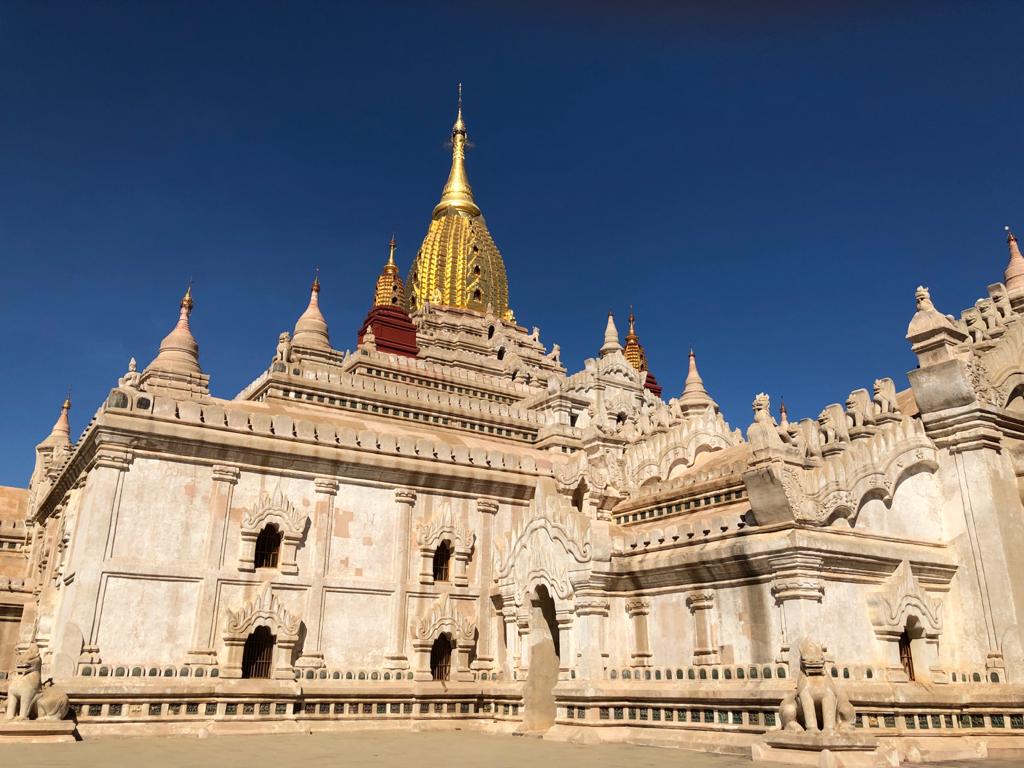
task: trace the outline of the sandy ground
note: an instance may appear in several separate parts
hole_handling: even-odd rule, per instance
[[[499,768],[652,768],[762,768],[772,768],[775,764],[753,763],[746,759],[681,750],[622,745],[581,746],[529,738],[461,732],[414,732],[370,731],[305,735],[218,736],[205,739],[190,737],[150,737],[123,739],[98,739],[71,744],[13,744],[0,746],[0,766],[61,768],[65,766],[167,768],[257,768],[261,766],[310,768],[352,766],[379,766],[383,768],[406,768],[429,765]],[[945,764],[962,768],[1008,768],[1021,762],[980,761]]]

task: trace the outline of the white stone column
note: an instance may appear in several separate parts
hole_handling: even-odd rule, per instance
[[[769,562],[774,574],[771,590],[780,611],[781,627],[782,631],[776,661],[788,664],[791,658],[790,647],[808,635],[820,644],[830,644],[830,638],[819,637],[822,624],[820,606],[823,596],[824,588],[821,576],[823,561],[821,557],[803,553],[791,553],[774,558]],[[793,669],[791,673],[795,675],[797,670]]]
[[[215,465],[211,468],[213,485],[207,530],[205,559],[206,567],[195,617],[192,645],[187,660],[189,665],[212,666],[217,664],[217,653],[214,635],[216,623],[215,615],[219,572],[224,563],[227,535],[234,488],[240,475],[238,467],[227,465]]]
[[[310,534],[315,538],[310,559],[311,563],[310,584],[304,613],[306,633],[303,643],[302,654],[296,661],[295,667],[319,669],[325,665],[322,648],[324,580],[329,565],[330,545],[333,523],[334,502],[339,486],[337,479],[326,477],[319,477],[314,480],[315,498],[314,515]]]
[[[686,598],[686,603],[694,618],[695,637],[694,650],[694,665],[712,665],[720,663],[720,654],[717,638],[717,634],[713,612],[714,610],[715,594],[712,589],[692,591]]]
[[[479,516],[480,529],[479,544],[477,549],[479,566],[477,570],[479,595],[477,603],[477,625],[478,633],[476,657],[473,668],[485,670],[493,668],[495,655],[493,644],[492,631],[494,612],[490,595],[493,578],[492,544],[494,520],[499,508],[498,500],[487,498],[479,498],[476,505]]]
[[[528,604],[525,610],[516,611],[516,627],[517,639],[516,643],[518,652],[516,662],[516,679],[525,679],[528,673],[530,660],[530,649],[529,636],[531,631],[530,608]]]
[[[505,678],[511,680],[515,679],[516,673],[520,666],[520,649],[516,606],[508,602],[504,602],[501,610],[502,624],[505,639],[506,653],[504,661]]]
[[[607,598],[597,595],[577,595],[575,602],[576,615],[578,619],[576,626],[576,633],[579,640],[577,654],[577,666],[580,678],[587,680],[600,680],[604,674],[605,643],[607,618],[610,611],[610,604]]]
[[[573,640],[573,632],[574,612],[571,606],[563,609],[556,609],[556,621],[559,645],[559,680],[567,680],[571,678],[571,672],[576,657]]]
[[[396,577],[396,586],[392,609],[393,620],[391,630],[391,651],[386,658],[386,667],[392,670],[404,670],[409,668],[407,645],[409,633],[408,622],[408,586],[411,551],[411,527],[417,495],[414,490],[403,488],[396,488],[395,493],[398,521],[394,552]]]
[[[633,626],[633,637],[634,643],[631,655],[631,667],[638,668],[650,666],[652,654],[649,645],[647,618],[650,612],[651,604],[647,598],[635,598],[628,601],[625,606],[627,614],[630,618]]]

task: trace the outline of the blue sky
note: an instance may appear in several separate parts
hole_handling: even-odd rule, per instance
[[[570,370],[597,352],[609,308],[622,322],[633,303],[642,341],[667,397],[681,391],[689,345],[694,345],[705,383],[734,427],[747,427],[754,393],[784,395],[793,417],[810,416],[881,375],[892,375],[901,389],[915,361],[904,338],[916,284],[927,284],[939,309],[956,315],[1001,278],[1006,259],[1003,224],[1024,228],[1021,3],[720,3],[703,12],[700,4],[612,3],[446,3],[5,3],[0,6],[0,259],[6,376],[0,379],[0,484],[26,484],[35,445],[49,430],[68,385],[74,389],[73,430],[79,433],[134,354],[144,367],[174,320],[187,279],[194,277],[193,327],[214,394],[230,398],[266,367],[280,331],[289,329],[305,305],[314,266],[321,266],[322,304],[336,347],[351,348],[394,230],[404,274],[424,233],[447,173],[456,82],[464,82],[471,182],[507,264],[512,304],[522,325],[540,326],[544,343],[559,342]]]

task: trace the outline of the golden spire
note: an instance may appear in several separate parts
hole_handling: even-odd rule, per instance
[[[491,308],[495,315],[508,322],[514,322],[514,315],[509,305],[507,276],[501,253],[494,242],[472,194],[465,168],[467,133],[462,115],[461,86],[456,120],[452,130],[452,163],[450,173],[439,203],[434,209],[427,233],[412,262],[404,284],[404,307],[413,314],[429,302],[437,306],[466,309],[483,314]]]
[[[465,167],[465,157],[467,141],[467,133],[462,114],[462,84],[459,83],[457,117],[452,130],[452,166],[440,200],[433,212],[434,218],[450,207],[467,213],[472,216],[478,216],[481,212],[474,200]]]
[[[630,306],[629,323],[624,350],[624,354],[628,362],[639,372],[643,372],[648,370],[648,365],[645,351],[640,342],[635,330],[635,318],[632,307]]]
[[[394,256],[397,243],[393,234],[389,243],[389,253],[388,260],[377,280],[374,301],[374,306],[400,306],[404,301],[404,288]]]

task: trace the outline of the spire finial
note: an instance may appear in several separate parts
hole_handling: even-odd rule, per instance
[[[389,246],[389,253],[387,265],[390,266],[395,266],[394,255],[397,245],[394,232],[391,237],[391,238],[388,244]]]
[[[465,157],[467,141],[467,133],[462,114],[462,86],[459,82],[457,116],[452,129],[452,164],[449,176],[442,193],[441,199],[433,213],[434,217],[451,207],[477,217],[481,212],[475,202],[465,169]]]
[[[72,405],[71,399],[72,389],[69,384],[67,391],[67,395],[62,407],[63,411],[69,411]]]
[[[1021,254],[1016,237],[1008,225],[1005,228],[1009,252],[1009,260],[1004,273],[1004,284],[1008,292],[1016,294],[1024,290],[1024,258]]]
[[[604,337],[604,342],[600,350],[600,355],[603,357],[614,352],[621,352],[622,348],[619,341],[618,331],[614,322],[613,313],[609,311]]]
[[[184,294],[180,304],[181,308],[186,314],[186,315],[190,313],[194,305],[192,297],[191,290],[193,284],[193,280],[190,276],[187,286],[185,294]]]
[[[319,293],[320,289],[319,272],[319,267],[317,264],[314,271],[314,279],[312,284],[311,289],[313,293]]]

